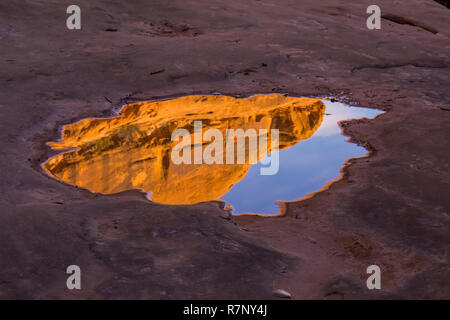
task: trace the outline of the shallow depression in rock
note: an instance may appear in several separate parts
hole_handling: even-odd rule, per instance
[[[364,148],[348,142],[341,132],[338,122],[345,119],[371,118],[381,112],[377,110],[350,106],[319,99],[289,97],[277,94],[240,98],[218,95],[195,95],[160,101],[151,101],[126,104],[117,117],[103,119],[91,118],[64,126],[60,142],[48,142],[53,149],[65,151],[43,163],[44,170],[52,176],[64,182],[100,193],[109,194],[134,189],[139,189],[149,193],[152,201],[165,204],[189,204],[222,199],[233,207],[233,213],[250,213],[275,214],[280,211],[276,201],[293,201],[320,189],[329,181],[338,177],[346,159],[361,156],[367,152]],[[223,164],[194,163],[196,150],[203,154],[217,139],[196,141],[195,124],[202,124],[200,135],[212,128],[225,137],[230,129],[255,130],[260,140],[264,131],[268,132],[266,153],[250,151],[250,139],[245,140],[245,160],[238,163],[236,154],[233,163],[226,163],[226,138],[222,140],[223,150],[214,149],[214,155],[223,160]],[[180,142],[171,138],[176,129],[185,129],[192,143],[185,151],[189,151],[190,164],[173,162],[172,154]],[[261,175],[262,162],[270,158],[277,149],[280,149],[277,172],[271,175]],[[272,129],[278,129],[277,147],[273,141]]]

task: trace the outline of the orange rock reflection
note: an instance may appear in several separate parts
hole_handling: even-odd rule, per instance
[[[310,137],[321,124],[325,109],[324,104],[318,99],[288,97],[274,93],[273,95],[257,95],[247,98],[239,98],[217,95],[203,95],[187,96],[169,100],[132,103],[125,106],[117,117],[101,119],[89,118],[64,126],[61,141],[47,143],[55,150],[71,150],[54,156],[42,165],[44,170],[52,176],[69,184],[88,189],[94,192],[109,194],[134,189],[140,189],[146,192],[152,192],[152,201],[167,204],[191,204],[219,199],[236,183],[244,177],[251,165],[247,160],[245,164],[184,164],[176,165],[171,162],[171,150],[179,142],[170,140],[172,132],[180,127],[192,131],[194,121],[202,121],[204,131],[213,127],[225,134],[225,129],[266,129],[270,134],[270,129],[279,129],[279,149],[282,150]]]

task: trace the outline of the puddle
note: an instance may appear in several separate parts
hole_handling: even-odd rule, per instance
[[[340,169],[348,158],[364,156],[367,152],[364,148],[348,142],[346,137],[342,135],[338,122],[345,119],[372,118],[382,112],[374,109],[352,107],[320,99],[288,97],[278,94],[239,98],[217,95],[199,95],[182,97],[168,100],[132,103],[125,106],[115,118],[88,118],[63,127],[61,141],[48,143],[52,148],[61,152],[43,163],[42,167],[51,176],[66,183],[84,188],[97,193],[110,194],[138,188],[148,193],[152,201],[164,204],[190,204],[221,199],[233,207],[233,213],[277,214],[280,210],[275,201],[293,201],[320,189],[329,181],[339,177]],[[279,129],[279,171],[273,175],[261,175],[262,160],[270,158],[260,153],[255,154],[257,164],[250,164],[249,140],[245,142],[246,150],[244,163],[225,164],[225,152],[215,151],[214,155],[224,159],[224,164],[175,164],[170,156],[179,141],[172,141],[171,136],[176,129],[186,129],[194,141],[194,121],[201,121],[203,133],[209,129],[216,129],[226,137],[226,129],[254,129],[260,133],[265,129],[268,133],[267,153],[276,150],[271,129]],[[190,159],[194,162],[197,149],[202,154],[211,143],[205,139],[190,148]]]
[[[221,198],[234,207],[233,213],[253,213],[276,214],[281,210],[275,202],[279,200],[284,201],[294,201],[322,188],[330,181],[336,179],[340,176],[340,169],[344,166],[346,159],[361,157],[367,153],[366,149],[353,143],[347,142],[348,138],[342,134],[338,122],[347,119],[372,118],[383,112],[381,111],[367,108],[351,107],[338,102],[323,101],[326,107],[323,120],[320,126],[309,139],[302,141],[291,147],[279,153],[279,171],[276,175],[268,176],[260,176],[258,169],[259,163],[251,167],[245,178],[232,187],[230,191]]]

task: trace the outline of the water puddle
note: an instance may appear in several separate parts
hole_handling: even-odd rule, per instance
[[[294,201],[322,188],[328,182],[340,176],[340,169],[348,158],[364,156],[367,152],[364,148],[348,142],[342,134],[338,122],[345,119],[372,118],[382,112],[372,109],[347,106],[341,103],[318,99],[289,97],[277,94],[239,98],[217,95],[199,95],[182,97],[168,100],[131,103],[123,107],[118,116],[110,118],[88,118],[63,127],[61,141],[47,143],[54,149],[62,151],[44,163],[42,167],[51,176],[66,183],[87,189],[93,192],[110,194],[138,188],[148,193],[152,201],[164,204],[190,204],[221,199],[233,207],[233,213],[277,214],[280,210],[277,201]],[[228,164],[226,139],[229,129],[241,129],[245,132],[254,131],[259,142],[263,141],[263,133],[267,132],[265,153],[260,143],[257,151],[252,151],[250,138],[243,140],[245,149],[243,161],[238,160],[237,139],[234,144],[236,151]],[[268,168],[268,161],[278,149],[278,162],[275,174],[261,175],[262,168]],[[181,140],[173,139],[173,133],[178,129],[184,129],[192,145],[179,149]],[[188,163],[174,162],[173,150],[182,150],[181,154]],[[195,158],[206,154],[207,150],[214,156],[215,162]],[[218,140],[217,134],[223,134],[224,140]],[[195,131],[200,123],[202,132]],[[208,130],[216,135],[207,135]],[[278,129],[277,136],[272,130]]]

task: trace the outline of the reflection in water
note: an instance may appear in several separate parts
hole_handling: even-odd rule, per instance
[[[138,188],[152,194],[152,201],[167,204],[189,204],[220,199],[230,202],[238,212],[277,213],[278,209],[274,204],[274,200],[287,200],[294,194],[297,199],[303,191],[301,184],[310,182],[298,178],[291,170],[305,170],[310,174],[327,177],[322,170],[330,170],[304,161],[305,155],[294,154],[287,157],[283,156],[284,152],[290,152],[299,141],[309,139],[320,126],[324,118],[325,106],[321,99],[297,98],[274,94],[270,95],[258,95],[242,99],[217,95],[197,95],[162,101],[132,103],[125,106],[117,117],[104,119],[85,119],[64,127],[61,141],[48,143],[52,148],[58,150],[70,150],[52,157],[42,166],[47,172],[61,181],[97,192],[108,194]],[[270,134],[270,129],[279,129],[279,149],[284,151],[280,152],[280,172],[273,176],[261,176],[258,171],[256,175],[252,165],[247,161],[243,164],[185,164],[175,165],[171,160],[171,150],[179,142],[171,140],[172,131],[183,128],[192,133],[194,121],[202,121],[204,131],[213,128],[217,129],[225,136],[226,129],[266,129]],[[312,180],[309,191],[314,191],[315,185]],[[208,143],[204,143],[200,148],[205,148]],[[297,181],[291,180],[295,176]]]
[[[319,190],[329,181],[336,179],[340,176],[340,169],[345,163],[346,159],[364,156],[367,152],[366,149],[355,144],[347,142],[347,138],[342,134],[338,122],[346,119],[371,118],[383,112],[374,109],[350,107],[340,103],[335,103],[325,100],[326,112],[321,125],[312,137],[295,145],[279,153],[279,172],[272,176],[260,176],[259,171],[259,164],[252,166],[244,179],[235,184],[228,193],[220,198],[233,205],[235,209],[232,213],[256,213],[277,214],[280,210],[275,201],[279,200],[288,201],[293,201],[305,196],[309,193]]]

